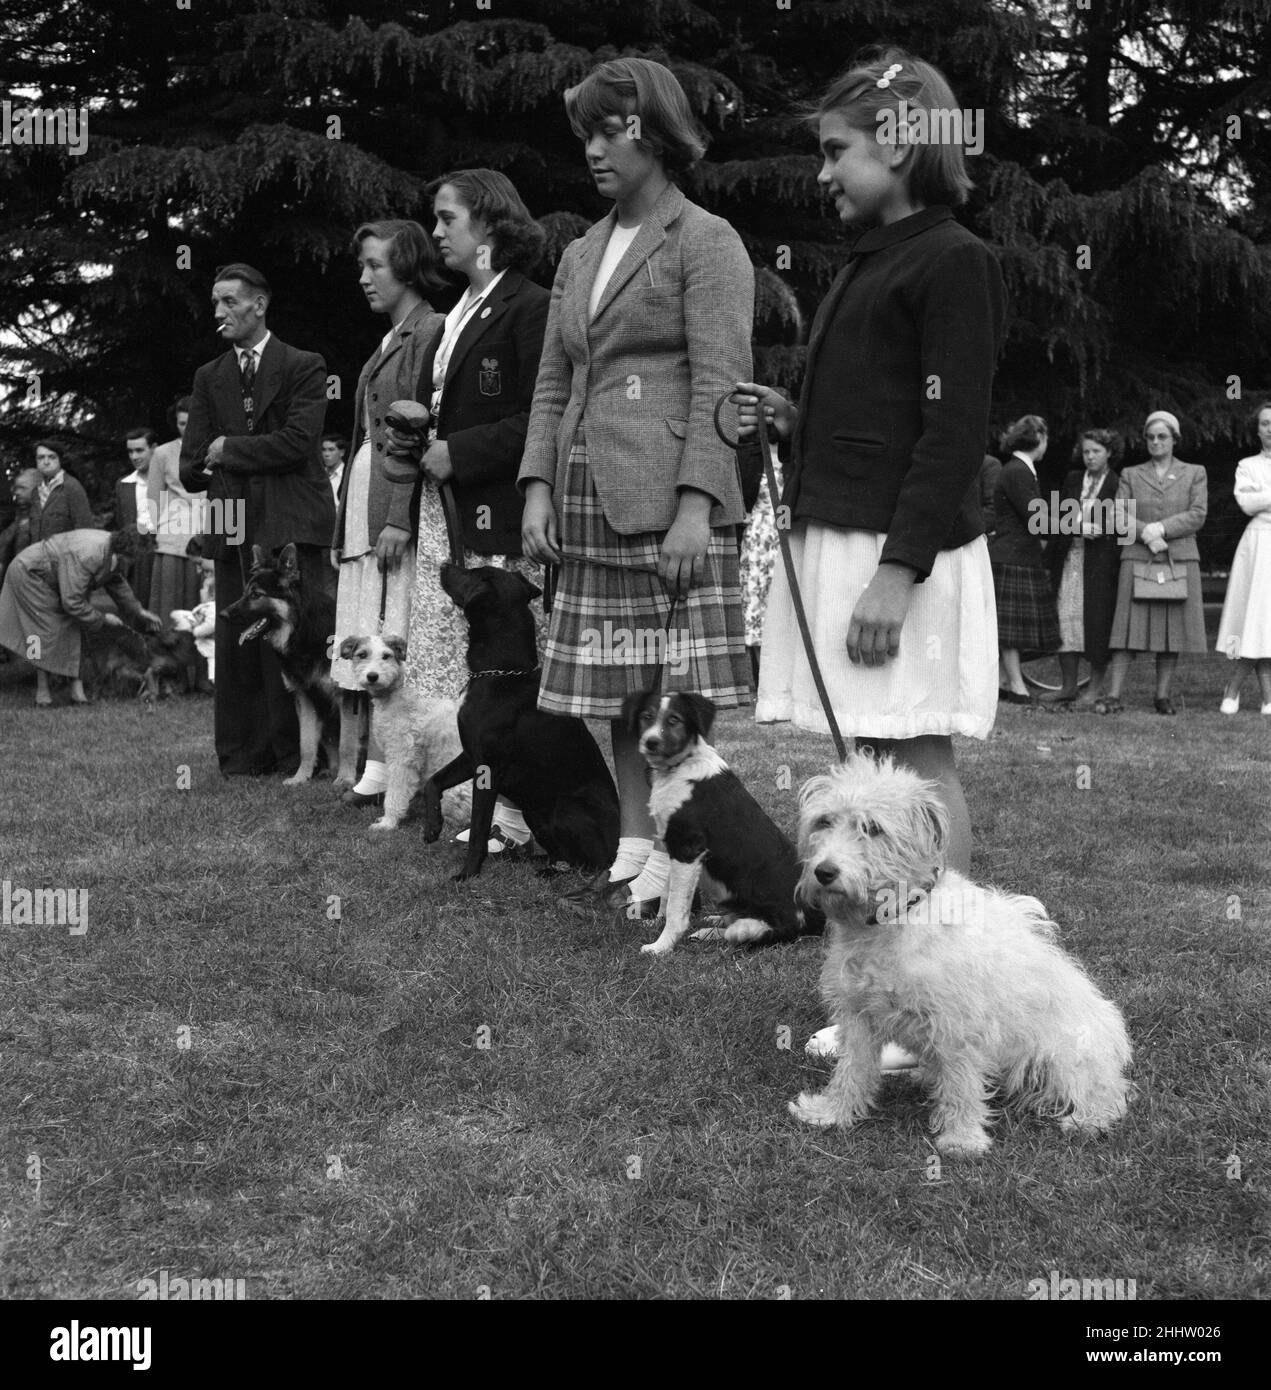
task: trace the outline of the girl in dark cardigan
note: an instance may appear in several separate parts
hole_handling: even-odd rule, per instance
[[[1060,494],[1061,524],[1052,531],[1045,557],[1057,603],[1061,637],[1058,658],[1064,684],[1054,699],[1063,707],[1069,707],[1079,693],[1078,677],[1080,657],[1083,653],[1093,669],[1090,686],[1081,704],[1086,705],[1101,697],[1109,654],[1109,638],[1116,601],[1120,554],[1114,521],[1114,507],[1120,476],[1112,465],[1119,460],[1123,446],[1116,433],[1102,428],[1083,431],[1073,452],[1073,463],[1080,465],[1066,476]]]
[[[992,580],[976,483],[987,435],[991,386],[1003,330],[1006,296],[998,264],[986,246],[952,218],[971,186],[961,144],[884,139],[886,122],[957,105],[939,70],[893,49],[876,60],[857,64],[832,85],[815,116],[823,159],[819,180],[846,226],[864,228],[814,321],[798,409],[772,388],[743,382],[736,388],[743,434],[749,434],[761,406],[779,438],[792,440],[782,504],[790,509],[791,547],[816,649],[840,728],[936,782],[950,815],[949,865],[965,873],[970,865],[970,822],[953,755],[952,734],[987,738],[996,710],[996,634]],[[825,732],[828,727],[804,656],[784,569],[778,565],[768,603],[756,717]]]

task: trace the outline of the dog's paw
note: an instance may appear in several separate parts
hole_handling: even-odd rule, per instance
[[[838,1027],[833,1025],[817,1031],[810,1037],[805,1045],[805,1053],[814,1056],[835,1058],[838,1054]]]
[[[303,785],[311,780],[311,774],[302,769],[290,777],[283,779],[283,785],[292,786]]]
[[[656,941],[655,942],[643,944],[640,948],[641,953],[657,956],[664,956],[670,954],[673,949],[672,944]]]
[[[398,827],[399,823],[397,820],[388,818],[386,815],[375,821],[368,827],[368,831],[376,832],[393,831]]]
[[[805,1093],[800,1094],[796,1101],[788,1102],[788,1110],[797,1119],[804,1123],[820,1127],[829,1127],[835,1125],[837,1121],[832,1104],[824,1094]]]
[[[987,1154],[992,1145],[991,1137],[981,1129],[941,1133],[935,1140],[936,1147],[943,1154],[953,1157],[978,1158]]]
[[[355,784],[356,778],[341,772],[337,774],[332,783],[332,790],[336,792],[342,792],[353,788]]]
[[[775,939],[776,933],[770,924],[757,918],[738,918],[728,925],[724,934],[727,941],[731,944],[739,945],[746,944],[756,944]]]

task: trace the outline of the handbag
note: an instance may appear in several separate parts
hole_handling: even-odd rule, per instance
[[[1134,567],[1133,598],[1139,601],[1152,601],[1175,602],[1185,600],[1188,596],[1187,573],[1176,571],[1172,557],[1168,556],[1162,561],[1136,562]]]

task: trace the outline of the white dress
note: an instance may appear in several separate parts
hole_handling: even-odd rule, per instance
[[[411,618],[411,600],[415,577],[416,557],[414,541],[407,548],[396,570],[389,573],[385,584],[373,546],[376,538],[370,537],[368,511],[370,475],[373,462],[369,407],[363,421],[364,438],[349,468],[343,548],[344,559],[339,568],[332,679],[344,691],[357,691],[352,662],[339,657],[339,648],[344,638],[374,635],[407,637]],[[385,603],[383,624],[379,619],[381,597]]]
[[[959,548],[939,551],[926,582],[916,584],[901,632],[899,656],[878,667],[850,664],[845,640],[855,606],[877,569],[886,535],[813,523],[792,529],[789,541],[814,645],[837,721],[845,737],[905,740],[921,736],[961,734],[985,740],[993,726],[997,704],[997,613],[987,542],[982,536]],[[756,722],[790,722],[809,731],[828,734],[829,728],[806,659],[783,564],[775,565],[764,626]]]
[[[1237,467],[1234,494],[1238,505],[1251,518],[1238,544],[1230,572],[1215,649],[1233,659],[1271,659],[1271,456],[1260,454],[1241,460]]]

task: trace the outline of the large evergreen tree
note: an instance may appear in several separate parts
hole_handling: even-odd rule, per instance
[[[1266,111],[1271,84],[1267,0],[831,0],[658,0],[509,0],[342,5],[326,0],[186,0],[188,8],[123,0],[9,0],[0,21],[3,87],[15,98],[90,109],[89,152],[16,148],[0,155],[0,367],[8,393],[0,420],[0,446],[9,460],[38,432],[64,427],[119,460],[118,430],[140,418],[159,425],[165,405],[216,350],[207,301],[214,266],[240,257],[261,264],[277,288],[272,322],[284,338],[322,352],[344,387],[330,420],[347,428],[356,371],[380,332],[358,293],[347,240],[360,219],[388,214],[428,218],[422,186],[445,169],[481,162],[507,171],[550,233],[545,283],[564,244],[606,209],[586,175],[559,96],[597,61],[627,51],[662,59],[675,69],[712,143],[687,190],[738,226],[758,270],[757,373],[795,388],[807,321],[843,257],[844,234],[816,190],[814,139],[789,119],[864,44],[895,40],[944,67],[964,105],[986,112],[986,153],[971,164],[979,187],[964,217],[1000,254],[1014,305],[994,411],[999,422],[1028,409],[1047,414],[1061,446],[1089,422],[1135,429],[1149,405],[1173,407],[1188,423],[1192,456],[1229,466],[1246,446],[1239,419],[1271,376]]]

